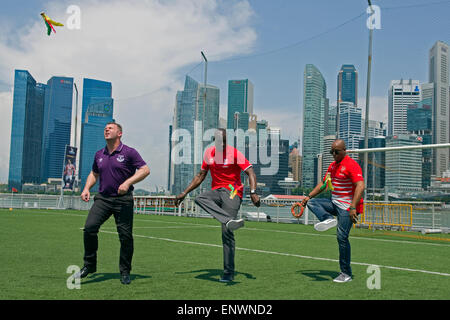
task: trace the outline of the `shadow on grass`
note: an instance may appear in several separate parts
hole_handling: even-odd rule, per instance
[[[85,280],[81,282],[84,285],[92,283],[96,283],[111,280],[115,280],[120,281],[121,276],[120,273],[95,273],[93,274],[88,276]],[[131,281],[142,279],[144,279],[151,278],[151,276],[147,276],[136,274],[131,273],[130,276]]]
[[[214,282],[219,282],[220,279],[223,274],[223,270],[217,269],[201,269],[203,270],[198,270],[183,272],[178,272],[175,274],[190,274],[201,273],[198,275],[194,277],[197,279],[205,280],[209,281]],[[235,272],[235,277],[234,275],[235,280],[225,283],[228,286],[235,285],[241,283],[238,281],[236,281],[236,277],[240,275],[244,276],[248,279],[256,279],[252,274],[239,272]]]
[[[328,281],[332,280],[338,276],[339,272],[334,271],[322,270],[306,270],[302,271],[297,271],[297,273],[300,273],[310,278],[314,281]]]

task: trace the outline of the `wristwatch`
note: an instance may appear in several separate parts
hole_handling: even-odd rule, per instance
[[[257,190],[252,189],[251,191],[250,189],[250,194],[257,194],[256,191]]]
[[[356,210],[356,208],[351,206],[350,205],[349,210]]]

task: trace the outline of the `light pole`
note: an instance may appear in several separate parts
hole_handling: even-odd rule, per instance
[[[368,148],[368,140],[369,118],[370,92],[371,67],[372,59],[372,47],[373,31],[373,27],[369,27],[369,42],[368,65],[367,79],[366,102],[365,121],[364,144],[364,148]],[[368,178],[367,176],[368,172],[368,153],[364,153],[364,175],[366,190],[367,190],[367,186]],[[371,0],[368,0],[369,7],[371,10],[371,15],[375,12],[372,7]],[[364,194],[364,201],[368,200],[367,199],[367,191]]]
[[[204,96],[203,94],[204,100],[201,121],[201,130],[198,129],[196,124],[199,119],[199,110],[198,105],[199,107],[200,96],[196,103],[196,110],[194,128],[194,177],[197,173],[197,153],[198,153],[197,149],[200,148],[202,153],[199,157],[203,157],[203,137],[205,118],[206,104],[207,92],[206,94],[207,86],[207,67],[208,61],[203,51],[201,51],[201,55],[205,62],[204,75]],[[202,187],[200,187],[200,192],[202,191]]]

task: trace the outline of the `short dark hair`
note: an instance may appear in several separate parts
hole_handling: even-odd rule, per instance
[[[122,131],[122,126],[119,124],[113,121],[111,122],[109,122],[105,125],[110,125],[111,124],[116,125],[119,129],[121,133]]]

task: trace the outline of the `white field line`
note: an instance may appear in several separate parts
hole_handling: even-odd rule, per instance
[[[450,247],[450,244],[445,244],[425,242],[413,241],[402,240],[384,239],[372,238],[352,236],[350,234],[350,240],[363,240],[396,243],[405,244],[424,245]],[[336,235],[325,234],[319,233],[311,233],[291,231],[254,228],[244,227],[238,230],[259,231],[266,232],[283,233],[288,234],[303,235],[312,236],[327,237],[331,237],[336,238]],[[201,226],[217,228],[221,228],[221,226],[215,226],[202,224],[177,222],[171,221],[171,222],[160,220],[151,220],[135,219],[135,221],[152,222],[162,223],[179,224],[197,226]]]
[[[317,260],[321,261],[334,262],[338,263],[339,261],[335,259],[308,256],[286,253],[271,251],[255,249],[244,248],[236,247],[237,250],[276,255],[293,257],[305,259]],[[133,234],[134,237],[137,237],[149,239],[164,241],[176,243],[180,243],[194,245],[198,245],[212,247],[222,248],[222,245],[189,241],[172,239],[168,238],[162,238],[150,236],[141,235]],[[450,274],[432,271],[399,267],[382,265],[375,265],[377,266],[383,268],[397,270],[401,271],[418,272],[423,273],[443,276],[450,277]],[[350,262],[355,265],[370,266],[375,264],[357,262]],[[117,234],[117,232],[105,231],[99,231],[101,232],[111,234]]]

